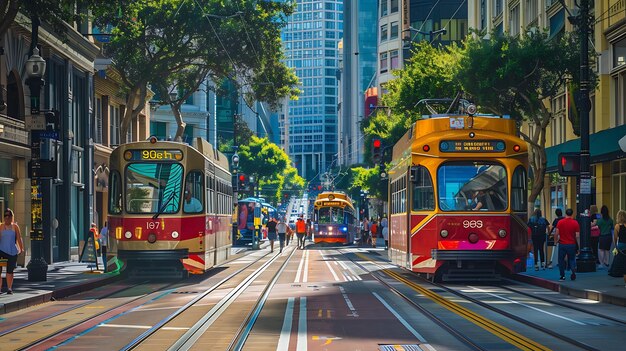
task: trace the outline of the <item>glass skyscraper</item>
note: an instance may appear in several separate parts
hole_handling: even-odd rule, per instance
[[[297,8],[293,15],[289,17],[287,26],[283,30],[282,37],[286,58],[286,64],[294,69],[301,82],[301,94],[298,100],[286,102],[281,120],[282,143],[301,176],[313,183],[320,182],[319,175],[335,165],[338,149],[337,111],[338,87],[337,81],[338,61],[338,42],[342,39],[343,27],[343,1],[327,0],[297,0]]]

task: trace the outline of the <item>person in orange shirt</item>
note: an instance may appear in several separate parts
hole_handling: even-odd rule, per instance
[[[304,249],[305,245],[305,240],[307,228],[306,230],[306,224],[302,217],[299,217],[296,223],[296,230],[298,249]]]

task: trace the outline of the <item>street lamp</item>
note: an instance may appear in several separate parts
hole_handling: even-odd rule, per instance
[[[40,92],[41,88],[45,83],[43,79],[46,68],[46,62],[39,54],[39,50],[36,45],[30,58],[26,61],[25,65],[27,78],[25,83],[29,86],[31,101],[31,115],[36,115],[40,113]]]
[[[580,41],[580,98],[577,104],[579,109],[580,137],[581,142],[580,161],[579,194],[581,215],[579,216],[580,224],[580,253],[577,259],[577,270],[580,272],[596,272],[596,261],[590,248],[591,220],[589,209],[591,205],[591,184],[590,161],[589,128],[589,113],[591,108],[591,104],[589,94],[590,81],[589,76],[589,55],[588,48],[589,34],[592,23],[589,13],[589,0],[581,0],[579,4],[580,15],[569,17],[579,27]]]
[[[35,177],[31,177],[31,222],[32,229],[30,234],[31,240],[31,260],[27,266],[29,281],[46,281],[48,265],[43,256],[43,243],[44,239],[43,220],[43,204],[41,200],[41,183],[39,179]],[[30,58],[26,61],[25,66],[27,76],[26,83],[29,87],[30,91],[31,105],[31,116],[40,115],[40,96],[41,88],[45,83],[43,79],[46,67],[46,62],[39,54],[39,50],[35,44]],[[40,146],[33,140],[31,143],[32,148],[31,159],[31,163],[36,164],[40,158]]]

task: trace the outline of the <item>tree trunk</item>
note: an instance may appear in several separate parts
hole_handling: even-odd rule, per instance
[[[531,191],[528,200],[528,215],[530,216],[534,211],[534,203],[542,191],[545,185],[545,177],[547,166],[547,157],[545,145],[546,143],[546,129],[550,118],[550,115],[543,117],[540,124],[534,124],[535,129],[532,136],[531,151],[529,154],[529,162],[533,170],[533,181]]]
[[[120,144],[126,143],[126,136],[128,132],[131,121],[136,118],[139,114],[145,107],[147,95],[147,88],[146,83],[138,83],[129,91],[126,102],[126,108],[124,114],[120,123]]]
[[[182,114],[180,110],[180,104],[175,103],[171,103],[170,105],[176,121],[178,128],[177,126],[177,131],[174,140],[179,142],[183,141],[183,137],[186,125],[186,124],[183,119]]]

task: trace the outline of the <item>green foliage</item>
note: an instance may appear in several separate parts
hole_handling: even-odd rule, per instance
[[[304,179],[297,174],[297,170],[293,167],[287,154],[277,145],[270,142],[268,138],[260,138],[252,136],[249,144],[240,144],[238,153],[240,158],[240,172],[253,176],[258,180],[259,188],[265,197],[275,202],[279,200],[283,190],[303,187],[305,183]]]
[[[286,24],[285,17],[292,12],[293,5],[281,2],[260,2],[249,0],[228,1],[212,0],[183,1],[177,0],[159,0],[143,1],[121,0],[94,7],[94,19],[99,26],[107,24],[114,26],[111,42],[105,45],[105,53],[113,59],[115,68],[120,72],[123,81],[129,109],[122,122],[122,135],[131,120],[143,107],[147,84],[151,83],[157,91],[169,91],[174,86],[184,94],[171,103],[176,116],[178,107],[200,84],[207,77],[216,82],[229,78],[254,99],[267,102],[276,107],[283,98],[295,98],[299,92],[295,86],[298,82],[297,77],[282,61],[280,30]],[[182,118],[177,115],[177,120],[181,134]]]
[[[576,35],[572,33],[566,33],[562,36],[549,39],[546,31],[533,32],[529,31],[515,37],[492,34],[487,41],[480,36],[468,36],[464,46],[458,78],[465,92],[469,94],[479,103],[482,108],[496,114],[507,114],[520,121],[526,119],[541,124],[537,116],[545,112],[544,100],[554,96],[563,91],[565,83],[571,79],[577,82],[580,72],[580,61],[579,46]],[[592,82],[595,82],[595,76],[590,69]]]
[[[416,108],[416,104],[422,99],[431,98],[443,98],[454,97],[459,87],[455,74],[458,70],[461,57],[461,49],[455,45],[446,47],[432,46],[427,40],[414,45],[413,55],[403,70],[397,70],[393,72],[395,79],[388,82],[385,87],[388,91],[381,99],[380,105],[389,107],[384,109],[377,109],[375,115],[365,120],[363,129],[366,135],[365,145],[371,145],[372,138],[377,136],[382,138],[383,145],[388,146],[394,145],[406,131],[425,111]],[[368,146],[365,151],[366,160],[371,160],[371,151]]]
[[[342,190],[349,194],[354,199],[358,198],[361,190],[366,190],[371,196],[383,199],[387,199],[387,182],[380,179],[379,171],[379,167],[367,168],[358,165],[352,167],[347,171],[347,175],[340,178],[338,182],[335,184],[335,188]]]

